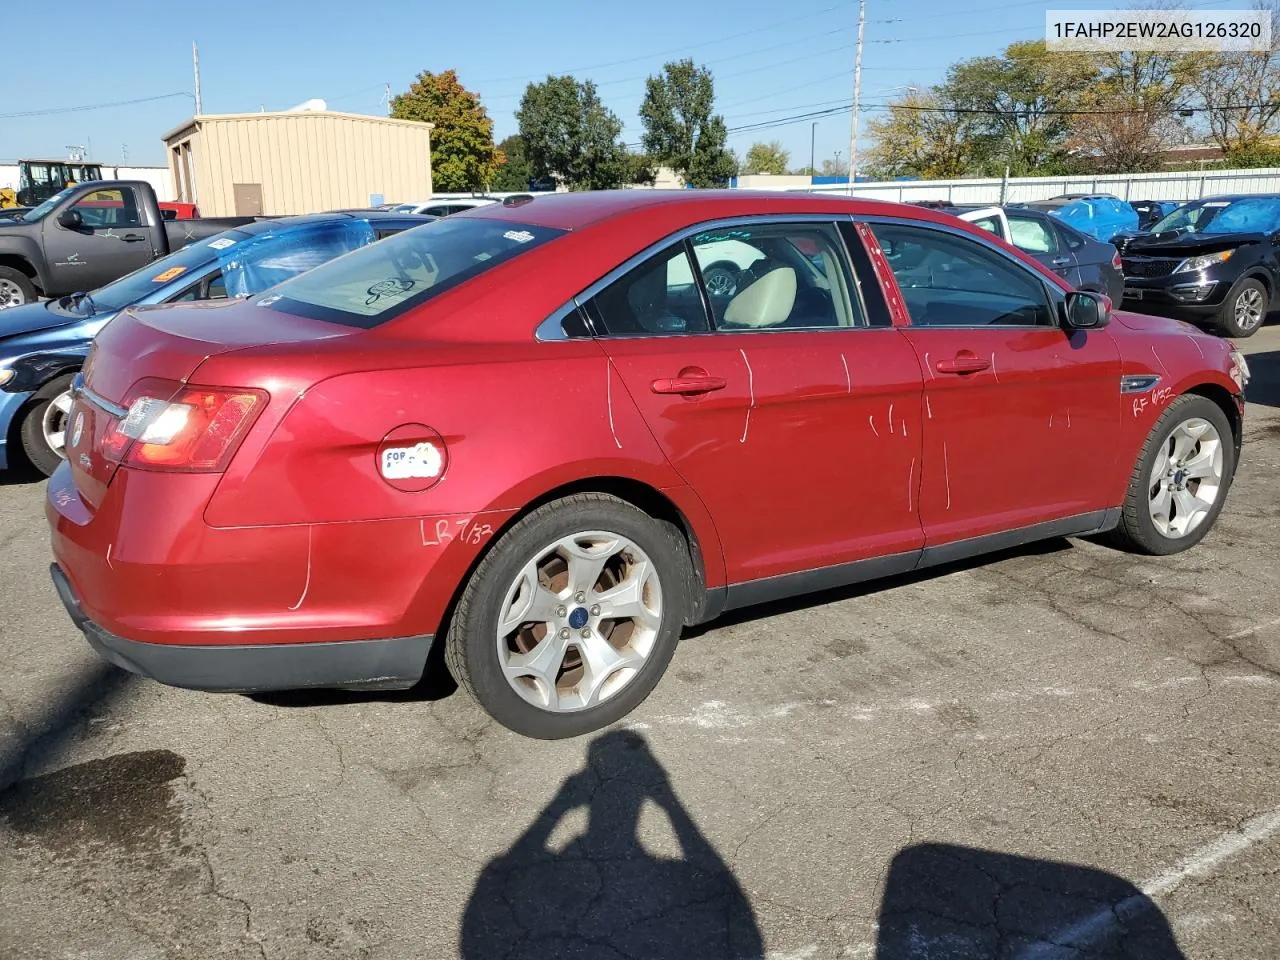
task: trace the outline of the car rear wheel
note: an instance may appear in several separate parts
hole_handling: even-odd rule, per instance
[[[1220,408],[1209,399],[1186,394],[1170,403],[1151,431],[1131,476],[1120,525],[1110,536],[1113,544],[1132,551],[1165,556],[1191,548],[1207,535],[1221,511],[1234,476],[1235,447],[1231,425]]]
[[[73,375],[64,375],[51,380],[38,390],[25,412],[21,427],[21,436],[24,453],[31,464],[45,476],[51,476],[64,459],[68,426],[68,414],[72,403],[70,391]]]
[[[445,660],[455,678],[495,720],[513,731],[537,739],[558,739],[593,732],[629,714],[654,688],[671,660],[689,605],[690,559],[679,530],[616,498],[600,494],[580,494],[547,504],[530,513],[505,533],[473,573],[456,608],[446,640]]]
[[[30,279],[20,271],[10,267],[0,267],[0,310],[34,302],[38,299],[36,290]]]
[[[1234,287],[1225,300],[1218,318],[1217,324],[1229,337],[1242,338],[1252,336],[1265,322],[1269,305],[1267,291],[1261,282],[1252,278],[1246,278]]]

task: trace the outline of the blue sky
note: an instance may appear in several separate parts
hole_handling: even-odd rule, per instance
[[[283,109],[313,97],[325,98],[334,110],[380,114],[384,82],[401,93],[419,71],[457,69],[463,83],[480,94],[494,120],[498,139],[517,131],[513,113],[527,82],[566,72],[596,81],[604,102],[622,118],[629,144],[641,136],[637,115],[647,74],[658,72],[665,61],[687,55],[713,69],[718,104],[730,128],[846,104],[851,101],[857,0],[799,0],[785,4],[755,0],[710,4],[657,0],[636,4],[551,0],[540,4],[494,0],[477,8],[396,0],[310,0],[227,0],[206,4],[126,0],[105,18],[99,0],[66,0],[58,6],[62,24],[97,24],[88,32],[59,28],[37,40],[38,64],[28,53],[0,58],[0,160],[26,156],[65,156],[67,145],[86,145],[100,163],[121,164],[126,144],[129,164],[164,163],[161,134],[192,115],[191,41],[199,42],[204,110],[209,113]],[[1120,6],[1083,0],[1013,0],[1002,5],[994,0],[868,0],[862,80],[863,104],[882,103],[910,84],[933,84],[956,59],[997,52],[1014,40],[1043,37],[1045,9]],[[811,122],[731,133],[730,144],[741,155],[754,140],[780,140],[791,153],[793,166],[808,164]],[[848,111],[819,120],[816,132],[816,160],[848,155],[850,119]],[[57,113],[48,111],[168,95],[175,97],[108,108]],[[1245,0],[1200,0],[1194,7],[1245,8]]]

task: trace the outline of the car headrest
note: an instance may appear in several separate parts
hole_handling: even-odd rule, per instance
[[[797,290],[797,277],[794,268],[779,265],[769,271],[735,295],[725,308],[724,321],[735,326],[754,327],[769,327],[783,324],[789,317],[795,305]]]

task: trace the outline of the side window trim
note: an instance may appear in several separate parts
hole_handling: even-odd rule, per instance
[[[850,218],[856,223],[863,223],[871,227],[877,224],[908,227],[941,233],[974,243],[986,250],[1003,258],[1022,270],[1039,283],[1049,304],[1051,313],[1056,321],[1055,326],[1060,330],[1065,314],[1066,295],[1061,289],[1019,258],[989,242],[983,237],[947,225],[908,218],[877,215],[854,215]],[[1045,324],[1008,324],[998,327],[1004,330],[1034,330],[1047,329]],[[956,325],[938,329],[988,329],[986,325]],[[918,329],[936,329],[928,326],[916,326],[908,314],[909,326]],[[891,279],[896,287],[897,279],[891,274]],[[903,299],[900,287],[897,298]]]
[[[794,223],[818,223],[831,224],[840,233],[839,224],[853,219],[844,214],[832,213],[811,214],[758,214],[705,221],[678,230],[652,243],[594,281],[547,317],[535,328],[534,339],[540,342],[551,342],[573,339],[563,332],[561,324],[566,317],[644,261],[679,242],[691,241],[692,237],[706,231],[753,225]],[[845,249],[845,266],[853,275],[858,286],[865,281],[853,271],[852,256]],[[874,326],[868,325],[863,327],[807,328],[811,331],[828,329],[843,330],[878,329]],[[709,307],[698,267],[699,288],[703,297],[704,308]],[[688,336],[692,334],[651,334],[650,336]],[[699,267],[689,248],[692,266]]]

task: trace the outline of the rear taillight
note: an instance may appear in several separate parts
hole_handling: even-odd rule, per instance
[[[1118,271],[1122,271],[1123,263],[1121,255],[1118,250],[1113,256],[1111,263],[1113,267]]]
[[[148,379],[135,384],[125,399],[126,416],[112,423],[100,437],[100,450],[106,459],[132,468],[187,472],[219,472],[225,469],[246,434],[268,401],[268,394],[257,389],[186,386],[172,381]]]

